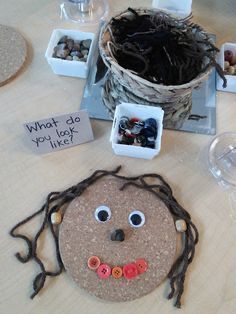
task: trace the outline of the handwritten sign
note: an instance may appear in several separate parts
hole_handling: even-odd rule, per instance
[[[63,149],[80,144],[93,140],[93,134],[89,118],[86,110],[81,110],[81,111],[73,113],[50,118],[27,123],[24,124],[24,128],[29,137],[30,142],[32,147],[36,152],[41,153],[46,153]]]

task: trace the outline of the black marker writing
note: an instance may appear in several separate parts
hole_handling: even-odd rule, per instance
[[[33,131],[38,132],[39,130],[53,128],[53,127],[57,127],[59,122],[60,121],[57,121],[53,118],[51,118],[51,122],[44,123],[36,122],[32,125],[30,125],[26,124],[26,127],[31,134]]]
[[[50,141],[51,140],[51,136],[49,135],[41,137],[36,137],[34,141],[34,139],[32,139],[32,142],[36,143],[37,147],[39,147],[39,143],[43,143],[45,141]]]
[[[93,139],[91,127],[87,113],[83,111],[79,112],[73,113],[41,120],[25,123],[24,126],[32,145],[35,151],[42,153],[68,148],[71,146],[77,145]]]
[[[70,145],[70,143],[68,139],[63,139],[65,140],[58,140],[50,141],[51,146],[53,149],[58,148],[60,148],[66,145]]]
[[[78,133],[78,131],[74,129],[76,127],[69,127],[69,130],[60,130],[56,129],[57,136],[60,138],[65,136],[69,136],[74,134],[72,133]]]
[[[80,122],[80,117],[75,117],[74,119],[71,115],[70,118],[66,120],[66,124],[70,125],[75,123],[76,121],[77,123]]]

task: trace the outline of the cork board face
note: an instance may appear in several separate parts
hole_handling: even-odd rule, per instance
[[[166,206],[150,192],[129,186],[122,191],[118,190],[124,183],[122,179],[107,178],[99,180],[88,188],[81,196],[73,200],[65,212],[59,233],[59,242],[61,255],[65,268],[79,286],[97,297],[111,301],[130,301],[145,295],[154,290],[165,278],[174,262],[176,247],[176,232],[173,219]],[[98,256],[102,263],[108,264],[111,268],[133,263],[138,259],[144,259],[148,264],[148,270],[132,279],[127,279],[123,276],[116,280],[112,275],[105,279],[101,279],[96,272],[88,268],[87,263],[90,256]],[[128,217],[132,211],[141,211],[145,217],[145,224],[139,228],[131,226]],[[96,221],[94,213],[101,204],[107,206],[111,212],[111,218],[105,222]],[[125,241],[111,241],[111,234],[118,229],[124,230]]]
[[[5,84],[14,77],[17,76],[16,75],[22,67],[26,59],[27,53],[27,48],[26,43],[23,37],[16,30],[11,27],[3,25],[0,25],[0,44],[1,42],[0,49],[0,86]]]

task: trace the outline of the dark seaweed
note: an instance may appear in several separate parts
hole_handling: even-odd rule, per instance
[[[189,82],[205,71],[211,66],[215,66],[217,71],[224,81],[224,86],[226,86],[226,80],[224,77],[223,71],[220,66],[216,64],[215,57],[218,50],[211,41],[207,34],[203,32],[202,28],[198,25],[183,20],[179,21],[172,18],[168,15],[163,13],[154,15],[139,13],[133,9],[129,8],[129,16],[123,15],[112,19],[110,30],[112,33],[113,45],[111,45],[112,52],[117,61],[123,68],[131,70],[141,77],[153,83],[168,85],[181,85]]]

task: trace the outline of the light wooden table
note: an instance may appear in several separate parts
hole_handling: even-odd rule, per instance
[[[99,168],[110,169],[120,164],[124,166],[123,173],[129,175],[153,171],[162,174],[173,187],[176,197],[191,214],[200,231],[200,242],[197,248],[196,257],[187,275],[182,309],[179,313],[208,314],[225,314],[236,313],[236,224],[230,216],[229,194],[222,190],[208,172],[204,157],[204,150],[213,137],[172,131],[164,131],[161,154],[151,161],[119,157],[113,154],[109,139],[111,122],[92,121],[95,138],[94,142],[50,154],[39,156],[32,153],[25,144],[25,135],[22,125],[25,122],[76,111],[78,109],[85,81],[81,79],[60,77],[53,74],[44,57],[45,50],[52,30],[58,27],[68,28],[77,26],[63,23],[59,18],[59,1],[37,0],[6,1],[0,0],[0,23],[14,26],[24,35],[30,46],[30,54],[27,66],[21,75],[8,84],[0,88],[0,130],[1,164],[0,213],[0,314],[29,313],[138,313],[173,313],[177,311],[173,306],[171,301],[167,301],[164,296],[168,284],[164,283],[152,293],[136,301],[121,304],[104,302],[90,296],[75,285],[65,273],[56,279],[49,279],[43,292],[31,302],[29,298],[32,279],[38,270],[35,263],[21,264],[14,258],[14,253],[24,248],[23,241],[12,239],[8,234],[11,227],[17,222],[39,208],[48,192],[54,190],[62,190],[74,183],[78,182]],[[236,4],[234,0],[196,0],[193,4],[194,21],[200,24],[208,31],[217,34],[217,44],[220,45],[224,42],[236,42],[236,30],[235,26]],[[218,92],[217,97],[217,133],[236,130],[236,94]],[[151,5],[151,1],[124,0],[118,1],[110,1],[111,15],[129,6],[134,7]],[[43,256],[47,259],[49,253],[44,251]]]

